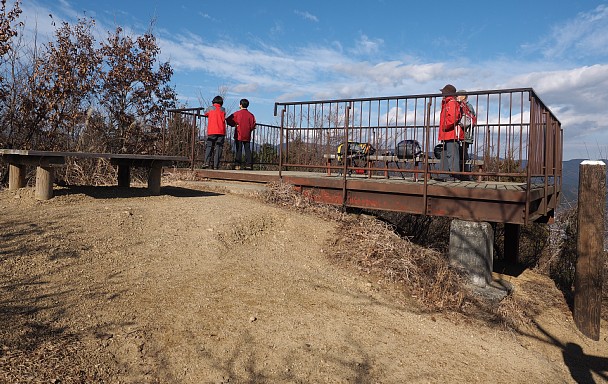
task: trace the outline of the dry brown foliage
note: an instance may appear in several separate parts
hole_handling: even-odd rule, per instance
[[[333,255],[336,259],[356,265],[358,269],[366,273],[381,276],[391,283],[399,283],[416,299],[427,308],[433,310],[460,310],[464,302],[465,298],[462,279],[456,272],[450,268],[445,258],[437,251],[419,246],[396,234],[393,227],[388,224],[368,215],[348,215],[341,223],[338,231],[341,235],[335,239],[332,245]]]
[[[109,32],[106,40],[98,42],[93,32],[95,21],[92,17],[79,18],[77,24],[62,22],[56,29],[52,40],[34,48],[34,53],[27,55],[14,39],[22,23],[17,23],[20,1],[16,1],[12,10],[8,9],[5,0],[0,5],[0,96],[0,146],[9,148],[63,151],[154,154],[164,151],[160,127],[166,109],[175,107],[176,97],[174,89],[169,85],[174,71],[168,62],[159,62],[160,48],[154,35],[150,32],[134,37],[124,32],[121,26]],[[110,178],[115,169],[92,162],[83,161],[66,168],[64,183],[70,183],[79,176],[79,184],[100,184],[99,179]],[[0,164],[0,173],[5,174],[4,166]]]
[[[511,329],[521,329],[531,324],[531,318],[532,318],[526,309],[529,304],[526,300],[516,298],[512,295],[509,295],[500,302],[495,310],[495,314],[500,323],[506,328]]]
[[[14,1],[12,9],[7,9],[7,0],[2,0],[0,3],[0,59],[3,60],[3,58],[10,50],[12,46],[11,39],[17,35],[17,27],[23,24],[16,22],[22,11],[20,7],[20,0]],[[0,83],[5,79],[1,76],[0,76]],[[1,96],[4,92],[0,92]]]

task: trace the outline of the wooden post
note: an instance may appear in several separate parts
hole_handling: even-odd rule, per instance
[[[148,189],[152,195],[159,195],[160,193],[162,166],[161,164],[154,164],[149,168],[148,179]]]
[[[519,243],[520,239],[521,225],[517,224],[513,224],[505,223],[504,228],[505,232],[504,237],[504,257],[505,261],[510,263],[517,264],[519,261]]]
[[[121,187],[126,187],[126,188],[130,187],[130,167],[128,164],[120,163],[118,165],[118,186]]]
[[[53,197],[53,193],[54,171],[52,166],[37,166],[36,177],[35,198],[39,200],[48,200]]]
[[[26,164],[15,164],[11,163],[9,166],[9,190],[13,191],[21,188],[25,187],[26,183],[25,179],[26,171]]]
[[[604,228],[606,196],[606,165],[600,161],[582,161],[579,170],[578,207],[577,258],[575,276],[574,311],[574,321],[581,332],[586,336],[598,342],[600,335],[600,316],[602,300],[602,293],[604,242]]]

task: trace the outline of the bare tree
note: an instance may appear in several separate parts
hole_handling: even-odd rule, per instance
[[[107,114],[110,136],[113,140],[110,145],[110,150],[124,152],[139,152],[146,150],[147,134],[159,127],[165,110],[175,106],[176,93],[174,89],[168,85],[173,73],[171,66],[168,62],[157,64],[157,56],[160,51],[155,38],[151,33],[147,33],[133,40],[130,36],[125,35],[121,27],[117,27],[114,33],[110,34],[106,42],[102,44],[101,50],[104,60],[104,66],[101,77],[100,102]]]
[[[79,19],[78,23],[72,27],[66,21],[55,32],[56,42],[50,42],[43,69],[44,85],[43,97],[48,104],[48,132],[53,136],[60,136],[66,149],[74,149],[76,141],[84,127],[93,102],[93,95],[99,88],[99,81],[101,65],[101,51],[95,47],[95,39],[91,31],[94,21],[93,19]]]
[[[0,5],[0,114],[4,115],[7,110],[7,100],[10,94],[9,89],[11,88],[7,84],[7,78],[12,72],[12,60],[15,56],[14,50],[12,50],[14,37],[18,36],[18,29],[23,26],[22,22],[16,22],[21,13],[20,4],[20,0],[14,2],[12,9],[7,9],[7,0],[1,0]],[[10,128],[3,124],[0,130],[0,146],[5,146],[9,141],[9,134]],[[1,115],[0,121],[6,119],[1,119]]]
[[[23,26],[22,22],[15,23],[21,13],[20,4],[20,0],[15,1],[12,9],[7,9],[7,0],[0,0],[0,65],[3,65],[5,61],[5,57],[12,47],[12,41],[15,36],[17,36],[17,31],[18,27]],[[0,74],[0,84],[4,82],[4,77]],[[0,92],[2,92],[1,87]]]

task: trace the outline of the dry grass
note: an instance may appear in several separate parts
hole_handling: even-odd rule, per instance
[[[522,329],[532,323],[532,315],[526,309],[531,304],[522,299],[518,299],[511,295],[507,295],[498,305],[494,312],[496,319],[501,324],[508,329]]]
[[[427,308],[433,310],[460,310],[464,302],[465,298],[462,279],[455,271],[450,268],[444,257],[437,251],[419,246],[411,242],[406,238],[399,237],[392,226],[371,216],[363,215],[351,215],[342,219],[338,232],[342,235],[334,239],[332,246],[334,250],[333,255],[336,259],[355,265],[362,272],[381,276],[391,283],[398,283],[423,305]]]

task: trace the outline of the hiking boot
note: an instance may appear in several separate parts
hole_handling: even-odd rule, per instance
[[[243,169],[248,170],[253,170],[253,167],[251,166],[247,166]]]
[[[235,165],[234,169],[237,170],[241,170],[241,166],[239,165]]]
[[[206,169],[210,167],[211,166],[207,163],[204,163],[201,168],[204,169]]]

